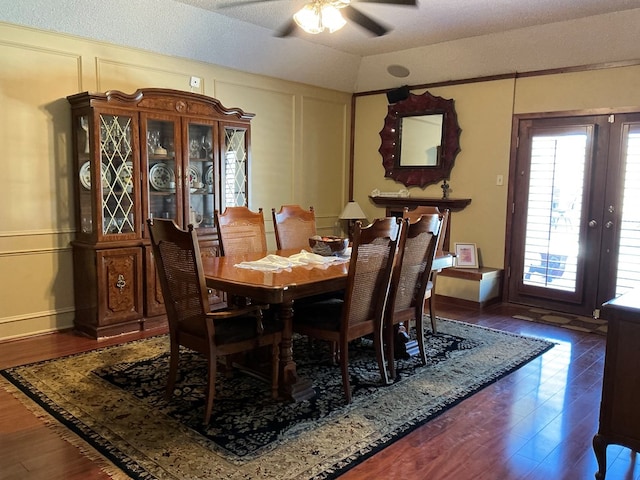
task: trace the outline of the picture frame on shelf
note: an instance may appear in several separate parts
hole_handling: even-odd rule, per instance
[[[477,247],[475,243],[455,243],[456,267],[459,268],[479,268],[478,260],[478,256]]]

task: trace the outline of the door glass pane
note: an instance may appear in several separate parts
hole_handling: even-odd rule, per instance
[[[174,122],[154,119],[147,122],[147,158],[149,185],[148,193],[149,217],[173,219],[180,221],[177,211],[176,202],[176,189],[177,185],[176,174],[175,147],[174,139],[175,131]]]
[[[76,118],[77,123],[76,127],[78,131],[76,135],[78,145],[77,147],[79,166],[78,175],[79,175],[81,187],[79,193],[79,199],[80,219],[81,223],[80,228],[81,232],[90,234],[94,231],[92,216],[92,210],[93,196],[91,190],[91,171],[90,148],[90,120],[88,115],[84,115]]]
[[[527,217],[524,260],[523,283],[528,285],[571,292],[576,291],[580,220],[581,220],[586,148],[588,137],[586,129],[582,132],[574,130],[571,134],[537,135],[532,138],[529,192],[527,203]]]
[[[247,161],[246,138],[246,128],[241,128],[225,127],[225,141],[223,155],[224,199],[225,206],[243,206],[247,205]]]
[[[133,154],[131,142],[132,117],[102,114],[100,118],[100,146],[103,228],[103,234],[116,234],[131,233],[135,231],[135,220],[133,170]]]
[[[616,286],[616,297],[634,288],[640,288],[640,210],[638,206],[640,202],[640,125],[635,125],[630,128],[626,141],[626,151],[624,181],[624,190],[618,260]]]
[[[189,191],[189,197],[188,216],[185,223],[193,224],[195,228],[212,227],[215,207],[214,203],[215,181],[213,147],[213,129],[212,125],[190,123],[188,128],[189,138],[189,162],[187,168],[186,180]]]

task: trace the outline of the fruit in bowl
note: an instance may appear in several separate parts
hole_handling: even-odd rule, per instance
[[[317,235],[309,238],[309,244],[313,253],[325,256],[338,255],[342,255],[347,250],[349,239],[335,236],[323,236]]]

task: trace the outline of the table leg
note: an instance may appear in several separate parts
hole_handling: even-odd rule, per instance
[[[595,474],[595,478],[598,480],[604,480],[606,473],[606,453],[608,442],[606,438],[602,435],[598,433],[594,436],[593,441],[593,447],[595,455],[597,460],[598,466],[598,470]]]
[[[296,370],[296,364],[293,358],[292,343],[293,301],[289,300],[280,305],[280,317],[284,324],[283,336],[280,346],[280,370],[279,374],[280,382],[280,394],[286,398],[296,401],[300,401],[308,399],[314,396],[315,392],[312,384],[310,380],[299,377]]]

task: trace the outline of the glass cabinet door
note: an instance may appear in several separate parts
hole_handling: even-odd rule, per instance
[[[188,193],[188,203],[185,215],[185,224],[193,224],[195,228],[214,228],[214,211],[216,207],[215,197],[217,176],[215,167],[217,154],[214,150],[214,141],[216,133],[216,124],[210,123],[188,123],[188,161],[185,174],[186,189]]]
[[[74,127],[76,130],[75,138],[77,143],[76,147],[77,157],[77,171],[80,183],[78,200],[79,204],[79,225],[77,225],[78,233],[82,235],[92,235],[94,231],[93,218],[93,197],[91,187],[91,183],[92,175],[90,145],[91,147],[90,122],[90,118],[89,114],[74,117]]]
[[[221,165],[222,189],[222,209],[228,206],[244,206],[248,205],[247,191],[248,187],[248,150],[249,134],[246,126],[241,126],[225,125],[223,129],[223,137],[221,143],[222,152]]]
[[[136,226],[138,223],[136,218],[135,203],[136,186],[134,182],[134,151],[132,145],[134,122],[131,116],[100,113],[99,118],[99,157],[101,162],[100,173],[100,188],[102,224],[102,235],[114,235],[133,234],[137,232]]]
[[[176,138],[177,132],[176,121],[147,118],[143,132],[146,137],[142,151],[146,153],[148,173],[148,197],[146,201],[146,218],[160,218],[173,219],[180,225],[181,220],[179,200],[176,193],[180,188],[179,180],[177,176],[176,148],[179,148],[179,142]]]

